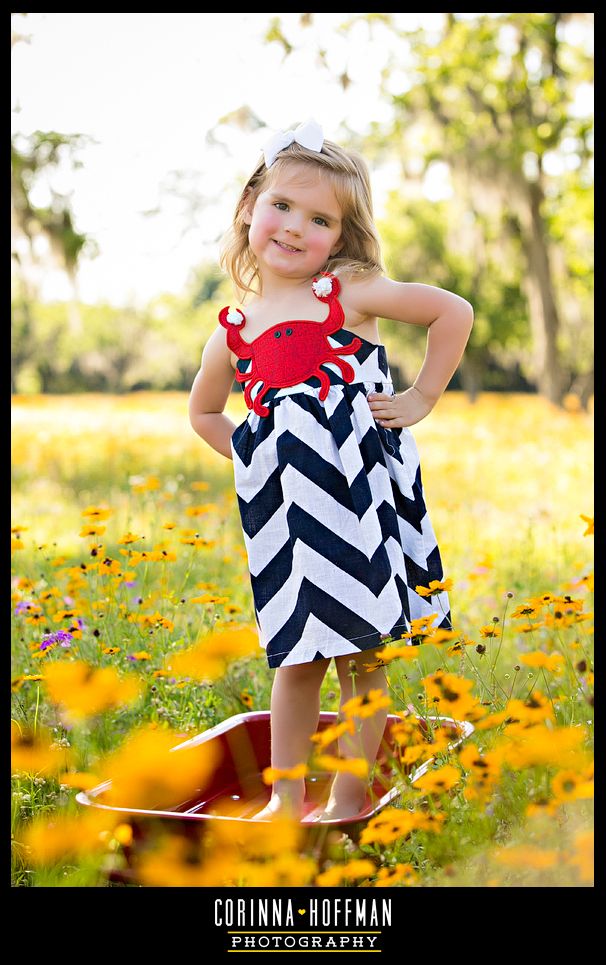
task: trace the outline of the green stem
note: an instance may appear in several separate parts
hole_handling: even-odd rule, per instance
[[[36,703],[34,722],[33,730],[34,732],[34,736],[36,736],[37,728],[38,711],[39,707],[40,690],[40,686],[37,684]]]

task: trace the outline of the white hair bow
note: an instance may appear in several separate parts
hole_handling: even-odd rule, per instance
[[[324,141],[323,130],[315,120],[311,119],[292,130],[277,133],[266,143],[263,149],[266,167],[269,168],[274,162],[279,152],[283,150],[295,141],[302,146],[313,151],[320,152]]]

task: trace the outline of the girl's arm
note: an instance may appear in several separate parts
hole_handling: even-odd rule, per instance
[[[458,295],[436,287],[417,283],[403,283],[382,276],[365,280],[352,278],[350,282],[343,286],[342,303],[344,307],[371,317],[381,317],[428,327],[426,355],[422,366],[412,385],[423,397],[432,408],[448,385],[462,358],[473,324],[473,309],[470,303]]]
[[[235,377],[225,337],[225,329],[218,325],[204,347],[200,368],[194,380],[189,398],[189,416],[192,427],[210,446],[228,458],[232,458],[230,439],[237,425],[222,413],[229,396]]]

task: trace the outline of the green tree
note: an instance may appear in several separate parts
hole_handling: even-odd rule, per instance
[[[592,61],[582,44],[566,40],[565,26],[570,20],[591,18],[592,14],[530,13],[474,15],[445,14],[441,30],[400,30],[391,14],[353,14],[340,27],[344,36],[361,21],[368,23],[370,44],[376,25],[396,37],[401,47],[397,55],[386,55],[381,92],[393,111],[389,123],[376,122],[367,136],[352,137],[352,144],[378,162],[396,159],[401,165],[404,181],[419,158],[424,170],[439,159],[450,169],[454,192],[477,223],[491,234],[497,226],[504,252],[517,261],[517,279],[525,298],[532,340],[525,367],[541,393],[557,404],[570,387],[581,387],[584,400],[591,394],[593,375],[587,333],[590,309],[586,291],[591,288],[591,196],[592,120],[572,107],[579,85],[592,83]],[[576,252],[564,251],[557,210],[565,192],[568,216],[575,210],[583,215],[575,230],[582,240]],[[290,37],[286,45],[280,23],[273,20],[266,40],[280,43],[287,56],[302,43]],[[490,235],[477,240],[475,251],[491,250],[480,258],[487,266],[494,257],[495,245]],[[571,306],[570,287],[580,295],[582,308]],[[319,51],[318,62],[331,72],[330,58]],[[502,333],[502,321],[489,320],[498,338]],[[553,173],[555,162],[566,165],[564,174]],[[512,289],[499,300],[506,306]],[[571,341],[578,347],[571,355],[568,349]]]

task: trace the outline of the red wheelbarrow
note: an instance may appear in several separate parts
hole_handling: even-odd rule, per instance
[[[80,792],[75,796],[79,804],[118,813],[131,825],[133,833],[132,846],[124,848],[127,864],[160,822],[168,830],[179,830],[188,836],[204,833],[210,822],[225,821],[250,822],[269,800],[271,788],[263,782],[262,771],[270,765],[270,711],[241,713],[175,746],[173,752],[211,741],[218,743],[220,762],[204,789],[193,789],[190,797],[164,809],[145,809],[103,804],[103,795],[110,785],[107,781],[90,790]],[[305,829],[306,847],[317,856],[322,855],[330,830],[340,830],[356,841],[364,824],[388,805],[394,804],[407,787],[431,767],[433,756],[417,768],[399,763],[400,747],[392,733],[393,725],[401,725],[403,717],[388,714],[373,780],[362,811],[352,817],[327,820],[315,819],[314,814],[326,800],[333,775],[328,772],[309,772],[305,780],[306,790],[301,827]],[[454,749],[475,730],[471,723],[438,716],[424,718],[411,715],[403,719],[416,724],[427,741],[432,730],[443,729],[448,737],[448,749]],[[321,712],[317,729],[321,731],[337,722],[337,713]],[[122,882],[135,881],[132,870],[110,871],[110,880]],[[336,742],[322,749],[324,754],[336,753]]]

